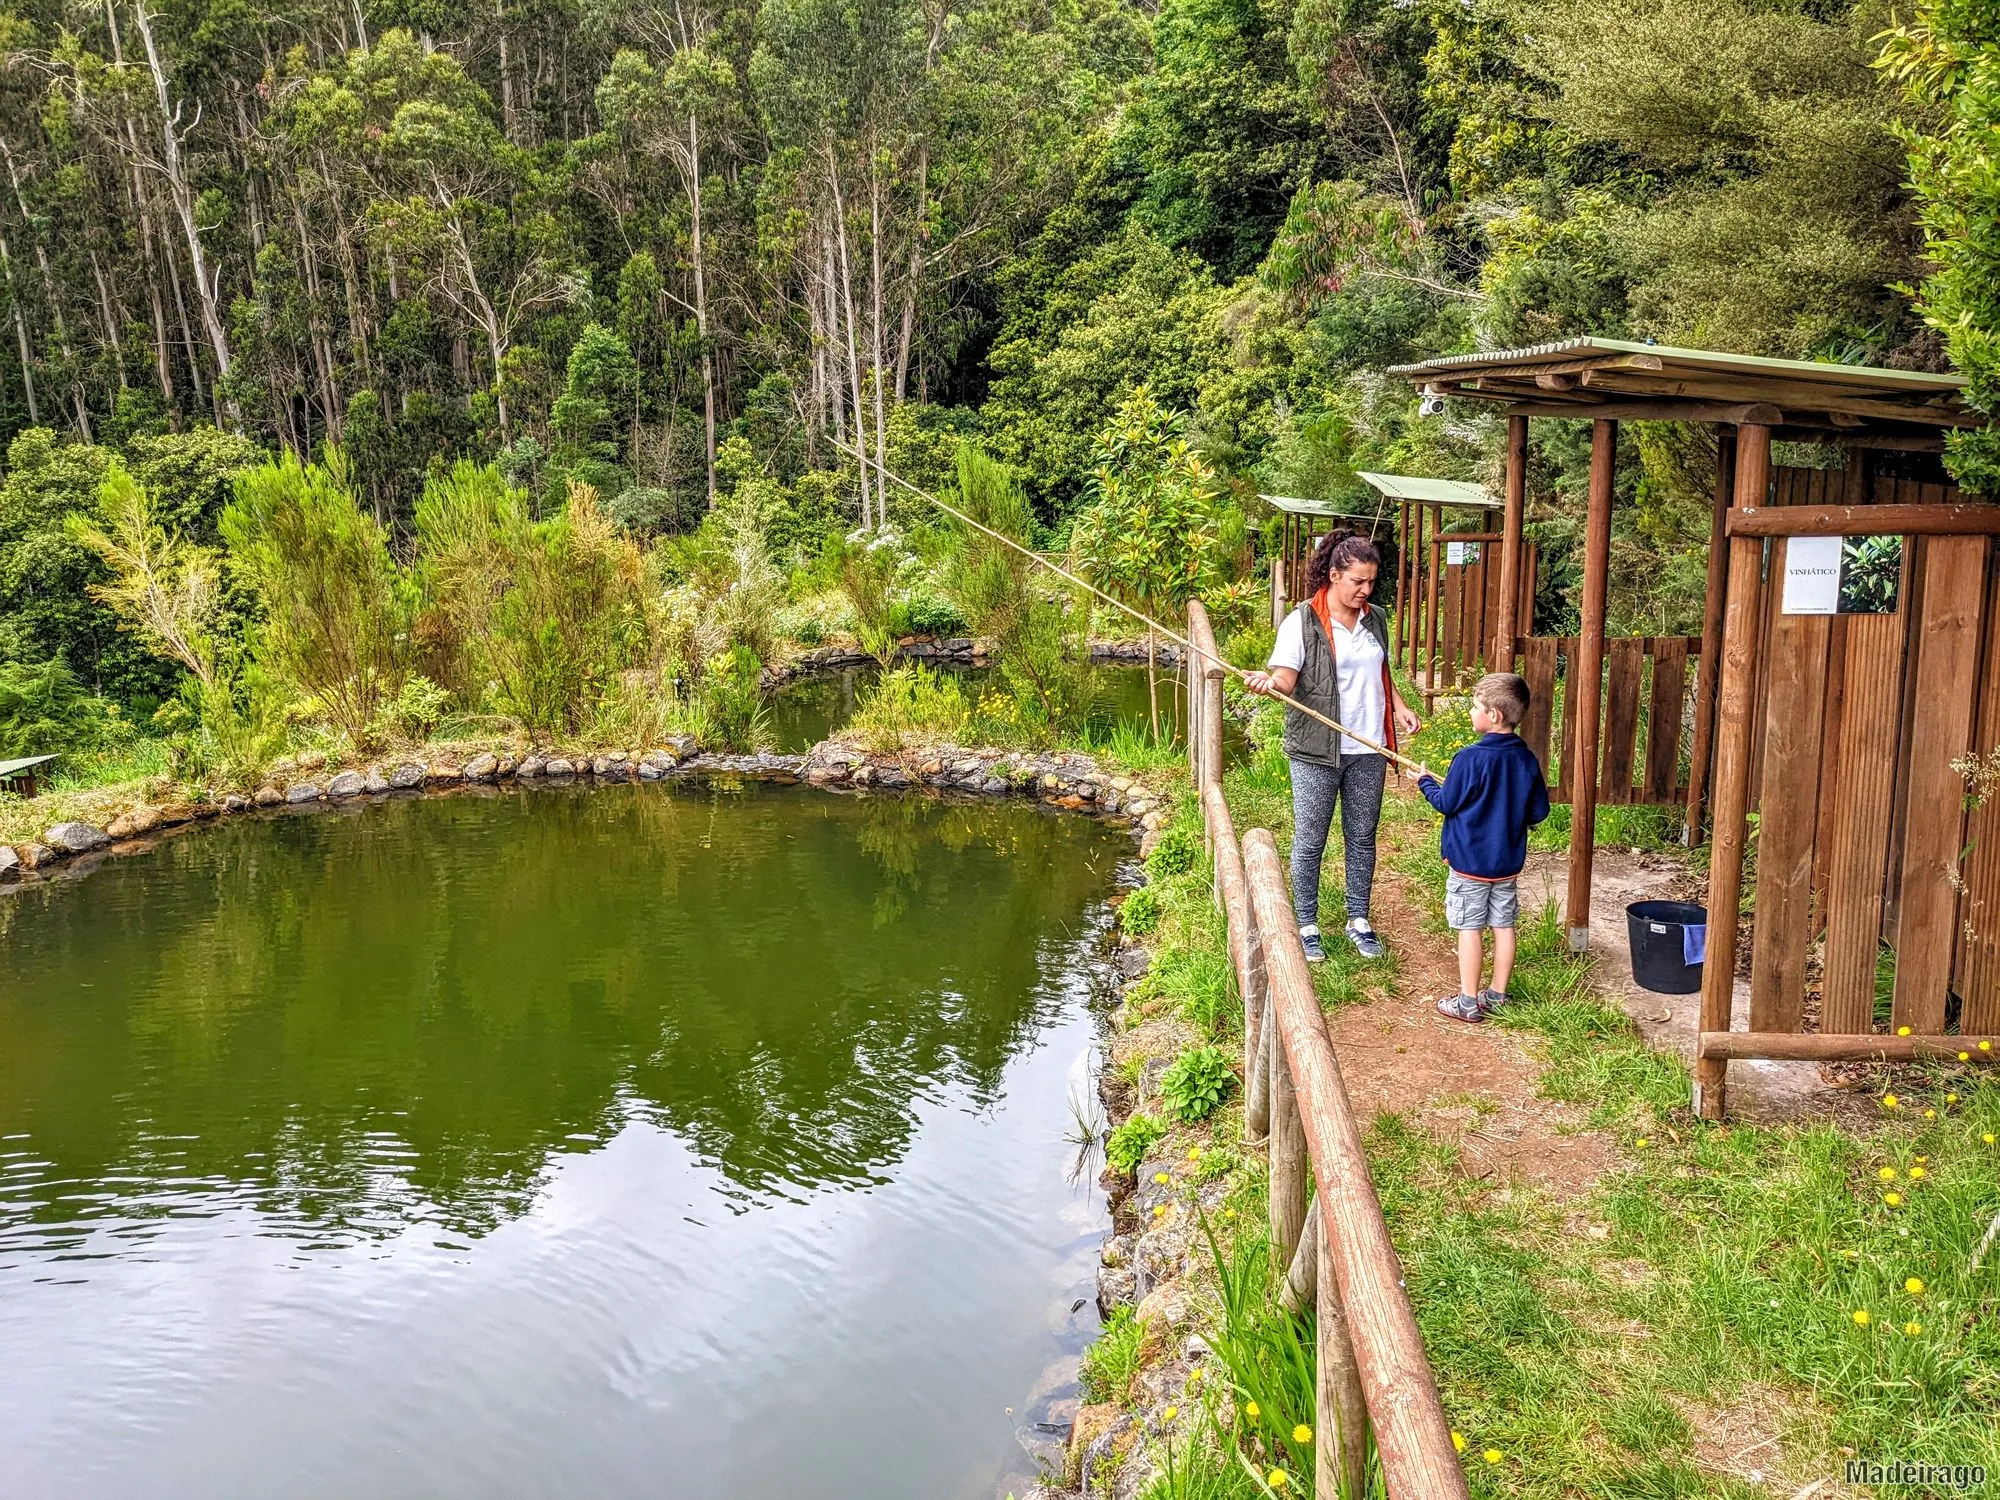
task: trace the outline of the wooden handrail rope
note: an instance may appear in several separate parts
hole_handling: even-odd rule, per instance
[[[1272,835],[1261,828],[1244,835],[1243,859],[1253,910],[1265,944],[1271,986],[1269,1003],[1283,1047],[1296,1088],[1317,1177],[1331,1285],[1347,1315],[1349,1337],[1390,1496],[1455,1500],[1469,1493],[1381,1211],[1362,1141],[1313,988]]]
[[[881,476],[922,499],[967,526],[1008,547],[1103,602],[1119,610],[1194,656],[1202,657],[1223,672],[1245,681],[1251,673],[1226,661],[1213,651],[1201,651],[1191,639],[1040,556],[1007,535],[987,526],[957,508],[918,487],[860,451],[835,442],[834,446],[878,472]],[[1274,689],[1265,694],[1415,773],[1424,767],[1364,734],[1359,733],[1291,696]]]

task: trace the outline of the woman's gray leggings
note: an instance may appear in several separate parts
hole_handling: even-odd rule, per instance
[[[1347,917],[1368,917],[1376,857],[1376,835],[1385,787],[1387,760],[1380,754],[1342,755],[1339,767],[1296,759],[1290,760],[1294,807],[1291,875],[1295,910],[1301,927],[1317,925],[1322,864],[1336,802],[1340,809],[1345,865],[1345,902]]]

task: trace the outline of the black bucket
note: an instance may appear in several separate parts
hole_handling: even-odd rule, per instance
[[[1706,935],[1706,910],[1698,904],[1670,901],[1640,901],[1626,907],[1634,980],[1642,989],[1665,994],[1690,994],[1700,991]]]

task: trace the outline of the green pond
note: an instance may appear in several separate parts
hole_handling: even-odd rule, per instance
[[[1093,1276],[1105,1207],[1068,1137],[1091,1087],[1092,987],[1127,834],[1027,805],[827,795],[804,787],[686,785],[495,791],[245,819],[196,831],[88,874],[0,896],[0,1495],[38,1497],[902,1497],[989,1497],[1033,1483],[1027,1445],[1063,1416],[1078,1353],[1095,1328]]]

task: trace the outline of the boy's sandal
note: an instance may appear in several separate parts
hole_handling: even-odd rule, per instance
[[[1467,1023],[1478,1023],[1486,1020],[1486,1013],[1477,998],[1462,993],[1440,999],[1437,1003],[1437,1011],[1445,1017]]]
[[[1476,1000],[1483,1012],[1489,1016],[1505,1008],[1509,1001],[1507,993],[1488,989],[1482,989]]]

